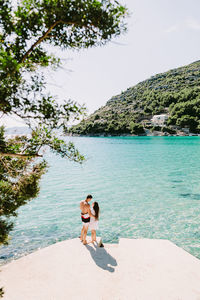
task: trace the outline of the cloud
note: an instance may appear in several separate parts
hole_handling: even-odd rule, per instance
[[[166,33],[170,33],[179,31],[180,26],[177,24],[172,26],[171,26],[167,29],[165,31]]]
[[[194,30],[196,30],[200,31],[200,20],[199,20],[192,18],[188,18],[185,23],[186,23],[187,28]]]
[[[171,26],[165,30],[165,33],[169,33],[169,34],[171,33],[178,32],[188,29],[198,31],[200,31],[200,19],[198,20],[194,18],[187,18],[182,22],[178,23]]]

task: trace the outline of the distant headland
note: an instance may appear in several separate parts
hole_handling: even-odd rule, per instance
[[[67,134],[74,135],[101,136],[142,135],[140,136],[173,135],[184,136],[200,134],[200,60],[188,65],[177,68],[164,73],[158,74],[130,88],[118,95],[113,97],[102,107],[97,110],[92,114],[78,124],[68,129]]]

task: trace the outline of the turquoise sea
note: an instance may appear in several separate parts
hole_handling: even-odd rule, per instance
[[[39,197],[20,209],[19,215],[15,220],[15,226],[9,246],[0,248],[0,257],[2,262],[19,257],[35,250],[63,240],[78,237],[81,229],[79,202],[89,193],[93,195],[95,201],[99,202],[101,211],[98,235],[101,235],[105,243],[116,243],[120,237],[139,238],[169,239],[200,259],[200,137],[114,137],[98,138],[74,137],[70,138],[87,158],[86,162],[82,165],[67,161],[50,153],[45,154],[50,166],[47,174],[43,176],[41,183],[41,191]]]

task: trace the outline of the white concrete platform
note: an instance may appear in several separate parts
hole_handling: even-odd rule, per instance
[[[135,239],[120,239],[119,246],[119,251],[118,261],[120,276],[120,292],[119,290],[120,299],[143,300],[200,300],[200,260],[191,255],[168,240]]]
[[[137,240],[125,239],[120,239],[119,244],[104,244],[104,248],[100,248],[91,244],[84,246],[79,239],[74,239],[58,243],[21,258],[6,265],[1,267],[0,278],[0,286],[4,286],[5,292],[4,300],[66,300],[70,299],[85,300],[175,300],[200,300],[200,261],[172,243],[166,240],[157,240],[141,239]]]
[[[75,299],[79,300],[102,299],[117,299],[116,288],[110,289],[110,283],[116,286],[118,281],[116,278],[115,268],[117,267],[116,254],[117,249],[110,246],[102,248],[96,247],[91,244],[84,246],[79,239],[72,239],[55,244],[14,261],[0,268],[0,286],[4,287],[5,293],[4,300],[66,300]]]

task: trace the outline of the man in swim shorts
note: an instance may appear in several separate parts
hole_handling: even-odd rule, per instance
[[[92,195],[88,195],[85,200],[83,200],[80,202],[81,216],[82,223],[83,227],[82,226],[81,234],[80,238],[84,245],[88,244],[87,243],[86,238],[89,225],[90,221],[90,217],[91,213],[89,201],[93,200],[92,199]]]

